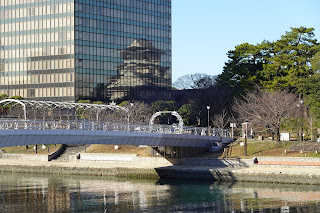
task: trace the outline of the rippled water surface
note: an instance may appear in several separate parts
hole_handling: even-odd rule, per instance
[[[292,212],[320,212],[320,186],[300,185],[263,184],[247,183],[217,183],[201,181],[163,180],[144,180],[83,176],[65,176],[0,173],[0,212],[98,212],[279,212],[283,213]]]

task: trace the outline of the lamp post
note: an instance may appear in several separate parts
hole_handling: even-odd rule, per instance
[[[303,127],[304,123],[303,124],[304,110],[303,111],[304,107],[303,106],[304,102],[301,98],[300,102],[301,106],[301,112],[302,110],[301,117],[301,140],[304,141]]]
[[[208,128],[208,137],[210,134],[210,125],[209,127],[210,123],[209,125],[210,121],[209,122],[210,117],[210,106],[207,106],[208,114],[208,126],[207,124]]]

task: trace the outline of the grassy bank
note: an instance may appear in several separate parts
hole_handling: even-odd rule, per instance
[[[277,143],[275,141],[265,140],[255,140],[249,139],[247,143],[247,156],[244,155],[244,147],[239,144],[245,141],[240,139],[234,143],[230,145],[230,147],[225,149],[218,153],[205,153],[198,156],[199,157],[204,157],[221,158],[225,157],[232,158],[251,158],[255,156],[264,156],[287,157],[320,157],[320,143],[312,142],[290,141],[285,141]]]

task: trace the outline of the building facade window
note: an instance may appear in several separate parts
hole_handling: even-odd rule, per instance
[[[84,0],[18,0],[14,1],[6,0],[1,0],[0,7],[0,94],[19,95],[29,99],[60,101],[76,101],[80,99],[87,99],[109,101],[132,100],[143,100],[150,101],[170,98],[171,82],[171,0],[98,0],[94,1]]]

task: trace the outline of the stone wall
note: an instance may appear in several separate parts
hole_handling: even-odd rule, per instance
[[[306,157],[268,157],[262,156],[260,157],[261,156],[257,157],[258,161],[284,161],[301,162],[320,162],[320,158]]]
[[[83,162],[99,162],[115,164],[119,164],[138,165],[146,165],[165,166],[169,166],[173,165],[170,161],[164,158],[160,157],[138,157],[137,154],[125,154],[105,153],[80,153],[80,155],[75,155],[69,156],[69,162],[76,162],[74,161]]]
[[[27,160],[34,161],[50,161],[60,154],[63,150],[65,148],[62,144],[59,149],[56,151],[48,155],[42,154],[24,154],[6,153],[0,153],[0,158],[9,159]]]
[[[51,174],[58,175],[83,175],[106,176],[128,177],[143,178],[153,178],[157,179],[159,178],[184,179],[182,180],[191,179],[201,180],[222,181],[228,181],[261,182],[280,183],[303,184],[313,184],[320,185],[320,174],[296,173],[296,174],[280,172],[252,171],[245,171],[237,169],[224,169],[222,168],[218,169],[183,167],[170,167],[148,168],[138,168],[130,166],[126,167],[103,167],[103,168],[87,165],[77,166],[73,165],[67,166],[59,165],[49,166],[51,165],[43,166],[33,164],[27,165],[6,165],[0,164],[0,172],[32,173]]]
[[[288,168],[307,167],[314,168],[312,167],[319,168],[320,166],[320,158],[302,157],[257,157],[257,163],[252,166],[259,167],[284,167]]]
[[[307,184],[320,185],[320,174],[313,174],[303,173],[295,174],[280,172],[251,171],[242,170],[235,169],[237,170],[225,169],[221,168],[217,169],[204,169],[180,168],[176,168],[165,167],[156,169],[160,177],[164,178],[175,179],[184,179],[207,180],[229,182],[239,181],[242,182],[253,182],[272,183],[295,184]]]
[[[223,167],[248,167],[253,166],[253,160],[251,159],[239,159],[235,158],[231,159],[227,158],[220,159],[210,158],[183,158],[179,159],[175,159],[174,162],[174,163],[178,165],[195,166],[204,166]]]
[[[125,154],[107,153],[80,153],[80,161],[111,161],[128,162],[132,162],[137,156],[137,154]]]
[[[0,172],[40,173],[49,174],[91,175],[104,176],[157,178],[186,179],[206,180],[217,181],[234,181],[257,182],[285,183],[300,184],[315,184],[320,185],[320,173],[306,171],[308,172],[279,170],[249,169],[236,169],[231,167],[245,166],[249,166],[253,163],[253,159],[214,159],[196,158],[174,159],[172,160],[163,158],[135,157],[131,155],[133,161],[126,161],[127,165],[119,165],[119,166],[103,164],[100,165],[95,163],[90,164],[86,163],[56,164],[36,163],[20,165],[15,162],[14,164],[0,163]],[[320,162],[318,158],[273,158],[261,157],[257,160],[276,160],[288,163],[290,159],[293,162],[303,162],[307,160]],[[108,162],[122,162],[117,160],[117,155],[107,155],[104,154],[99,156],[100,162],[103,157],[108,157]],[[24,159],[26,158],[21,154],[11,154],[3,156]],[[173,163],[184,163],[184,166],[169,166]],[[87,154],[87,160],[81,160],[84,162],[89,162],[90,153]],[[144,166],[138,166],[145,164],[152,164],[152,167]],[[77,160],[76,155],[71,158],[75,161]],[[96,154],[96,159],[90,162],[98,162]],[[38,157],[41,155],[33,155]]]
[[[0,165],[0,171],[3,172],[27,173],[38,174],[44,174],[67,175],[81,175],[104,176],[128,177],[143,178],[154,178],[158,180],[159,176],[154,168],[143,168],[121,167],[97,168],[89,166],[86,167],[84,166],[79,167],[75,166],[65,167],[67,166],[53,166],[25,165]]]
[[[172,162],[168,159],[161,157],[136,157],[133,163],[137,165],[149,165],[166,166],[171,166],[173,165]]]
[[[5,153],[1,153],[0,156],[0,158],[11,159],[25,160],[36,161],[48,161],[48,155],[38,154],[19,154]]]
[[[80,159],[77,160],[77,155],[70,156],[69,161],[92,162],[92,161],[117,164],[115,163],[138,165],[151,165],[160,166],[158,165],[165,166],[178,165],[193,166],[202,166],[225,167],[249,167],[253,165],[253,159],[223,159],[201,158],[174,158],[152,157],[139,157],[134,154],[125,154],[103,153],[80,153]]]

